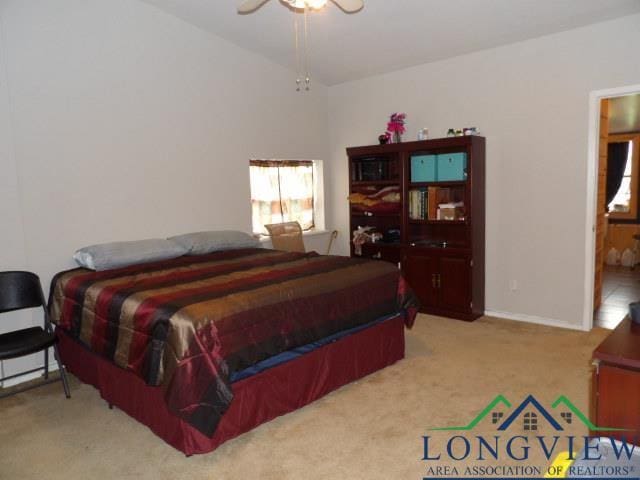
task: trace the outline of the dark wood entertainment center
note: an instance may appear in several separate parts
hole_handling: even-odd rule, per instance
[[[350,188],[350,225],[352,233],[360,226],[374,227],[383,237],[380,241],[365,243],[361,248],[361,255],[399,264],[408,282],[421,301],[423,312],[471,321],[484,314],[485,240],[485,138],[477,135],[430,140],[348,148]],[[395,201],[374,203],[384,194]],[[356,248],[351,243],[351,255],[356,257]]]

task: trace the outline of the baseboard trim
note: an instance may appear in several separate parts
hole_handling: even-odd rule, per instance
[[[14,378],[0,382],[0,389],[4,388],[8,388],[30,381],[37,379],[43,376],[44,370],[34,372],[27,374]],[[53,373],[58,371],[58,366],[55,362],[49,365],[49,373]],[[36,366],[32,368],[37,368]]]
[[[584,327],[582,323],[578,325],[569,323],[561,320],[531,315],[508,312],[492,310],[485,310],[485,315],[505,319],[548,326],[581,331],[585,331]]]

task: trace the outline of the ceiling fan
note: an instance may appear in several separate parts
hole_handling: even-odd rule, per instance
[[[294,19],[295,59],[297,75],[296,82],[296,91],[300,92],[304,88],[305,91],[309,91],[311,80],[309,70],[309,59],[308,25],[307,16],[308,12],[317,11],[321,9],[327,4],[329,0],[280,0],[280,2],[294,12]],[[364,6],[364,0],[330,0],[345,13],[355,13],[361,10]],[[255,12],[270,0],[245,0],[239,5],[237,10],[239,14],[249,14]],[[303,30],[302,41],[300,38],[298,17],[303,16]]]
[[[328,0],[280,0],[282,3],[290,8],[297,10],[306,10],[304,9],[318,10],[322,8],[327,4]],[[364,3],[363,0],[331,0],[333,3],[346,13],[356,13],[364,7]],[[270,0],[245,0],[238,8],[238,14],[247,14],[252,13],[257,10]]]

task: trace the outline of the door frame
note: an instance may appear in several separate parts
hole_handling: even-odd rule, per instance
[[[591,330],[593,326],[594,285],[595,271],[595,246],[597,203],[598,151],[600,120],[600,100],[640,93],[640,84],[628,86],[592,91],[589,96],[588,154],[587,165],[586,211],[585,232],[585,255],[584,306],[582,328],[587,331]]]

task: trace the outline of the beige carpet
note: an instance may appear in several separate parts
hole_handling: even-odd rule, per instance
[[[65,400],[59,383],[0,400],[0,479],[7,479],[246,479],[418,479],[427,474],[427,466],[436,463],[422,461],[422,435],[432,435],[439,442],[450,433],[432,432],[430,428],[466,424],[499,393],[516,403],[530,393],[548,404],[561,394],[568,396],[580,409],[587,413],[591,352],[608,332],[599,328],[586,333],[487,318],[471,323],[420,315],[413,330],[407,332],[407,359],[347,386],[298,411],[279,418],[225,444],[213,453],[188,458],[164,443],[146,428],[117,409],[109,410],[94,388],[72,381],[72,399]],[[492,434],[495,428],[490,421],[481,423],[476,431]],[[583,434],[587,430],[574,423],[574,433]]]

